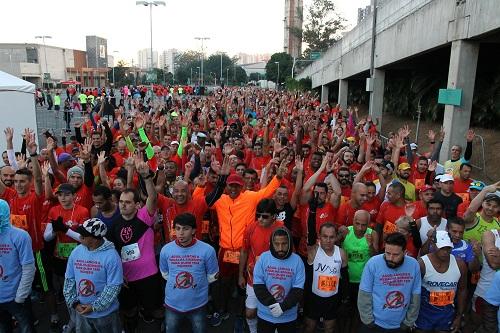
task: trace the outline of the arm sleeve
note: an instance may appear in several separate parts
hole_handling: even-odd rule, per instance
[[[92,304],[93,311],[97,311],[95,312],[106,310],[113,302],[118,296],[119,293],[121,289],[121,285],[106,285],[105,287],[99,296]]]
[[[146,150],[145,148],[146,154],[148,159],[151,159],[154,155],[154,151],[148,138],[144,130],[142,127],[138,129],[138,132],[142,142],[146,143],[147,145]]]
[[[17,290],[15,298],[15,303],[23,303],[24,301],[29,295],[31,291],[32,282],[33,282],[35,274],[35,266],[34,262],[22,265],[22,272],[20,281]]]
[[[255,282],[253,286],[255,294],[257,298],[263,305],[268,306],[272,304],[277,303],[276,302],[275,298],[271,295],[264,284],[255,284]]]
[[[94,176],[92,167],[91,162],[85,162],[84,165],[84,182],[85,186],[90,187],[92,187],[94,183]]]
[[[195,155],[194,158],[194,166],[192,171],[189,177],[191,181],[199,175],[201,170],[201,164],[200,157],[199,155]]]
[[[23,138],[21,149],[21,154],[26,156],[26,148],[27,150],[26,144],[26,140]]]
[[[412,236],[413,241],[415,248],[419,249],[422,247],[422,243],[419,230],[415,222],[413,222],[409,224],[410,228],[410,232]]]
[[[431,161],[437,161],[439,158],[440,153],[443,141],[438,141],[435,145],[435,147],[431,157]]]
[[[56,235],[55,234],[53,230],[52,223],[48,223],[46,226],[43,237],[44,237],[44,240],[48,242],[54,239]]]
[[[135,150],[135,148],[129,136],[127,135],[125,138],[127,148],[129,151],[129,152],[133,153]]]
[[[177,152],[177,155],[180,157],[182,157],[183,153],[183,147],[182,143],[184,138],[187,138],[187,127],[182,127],[181,131],[181,135],[180,142]]]
[[[76,284],[76,280],[73,278],[65,278],[64,282],[63,293],[68,308],[71,308],[73,304],[77,301]]]
[[[403,319],[403,324],[409,327],[412,327],[417,319],[420,307],[420,294],[412,294],[412,297],[411,297],[409,306],[404,321]]]
[[[286,297],[280,305],[283,311],[289,310],[299,303],[302,298],[303,294],[303,289],[301,288],[292,288]]]
[[[17,163],[14,150],[12,149],[7,149],[7,154],[10,166],[15,170],[17,171],[19,168],[17,164]]]
[[[80,242],[80,235],[79,233],[72,230],[73,229],[68,229],[68,231],[66,233],[67,236],[77,241],[78,242]]]
[[[374,322],[373,310],[373,306],[372,293],[366,292],[362,290],[359,290],[357,302],[359,312],[361,321],[366,325],[368,325]]]
[[[307,244],[308,246],[312,246],[316,243],[317,239],[316,226],[316,209],[313,209],[309,208],[309,211],[307,223],[307,232],[308,230],[307,239]]]
[[[472,156],[472,142],[467,142],[467,143],[464,155],[464,159],[468,162]]]
[[[210,207],[220,198],[224,191],[226,183],[227,175],[220,175],[219,178],[213,191],[206,196],[205,199],[207,206]]]

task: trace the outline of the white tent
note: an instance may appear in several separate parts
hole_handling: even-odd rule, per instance
[[[37,129],[37,125],[35,105],[34,95],[35,91],[35,85],[4,72],[0,71],[0,153],[6,150],[6,143],[5,136],[3,132],[6,127],[10,127],[14,128],[14,137],[13,142],[15,151],[20,151],[22,144],[22,139],[21,134],[26,127],[34,130],[38,142]],[[4,164],[0,159],[0,165]]]

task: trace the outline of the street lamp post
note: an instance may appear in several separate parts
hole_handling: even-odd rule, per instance
[[[203,86],[203,71],[204,53],[204,41],[206,40],[210,40],[210,37],[196,37],[193,39],[200,40],[201,42],[201,70],[200,74],[201,78],[201,86]]]
[[[229,72],[229,68],[226,68],[226,86],[228,86],[228,81],[229,77],[228,72]]]
[[[115,86],[115,63],[113,63],[112,72],[113,86],[113,90]],[[116,51],[112,51],[113,54],[118,53],[118,51],[114,50]],[[114,57],[113,58],[113,62],[115,62]]]
[[[176,67],[177,63],[173,63],[173,73],[172,71],[173,77],[173,84],[175,84],[175,75]]]
[[[150,42],[151,62],[151,71],[154,67],[153,62],[153,43],[152,38],[153,38],[152,17],[152,10],[153,6],[166,6],[165,2],[163,1],[136,1],[136,5],[138,5],[149,6],[150,10]]]
[[[35,36],[35,39],[42,39],[42,41],[44,46],[44,50],[45,68],[45,72],[42,76],[42,89],[44,84],[44,79],[45,73],[49,73],[48,72],[48,66],[47,61],[46,46],[45,39],[50,39],[53,37],[51,36],[44,35],[40,36]]]
[[[201,81],[201,75],[200,66],[197,66],[198,72],[198,77],[199,75],[198,80],[198,85],[200,85]]]
[[[190,80],[189,84],[192,85],[192,79],[193,73],[193,69],[191,66],[190,71]]]
[[[223,70],[222,66],[223,62],[223,53],[221,53],[220,56],[221,56],[220,63],[220,85],[222,85],[223,75]]]
[[[277,78],[277,83],[278,89],[279,91],[279,86],[280,70],[280,63],[278,62],[276,62],[274,63],[278,65]]]

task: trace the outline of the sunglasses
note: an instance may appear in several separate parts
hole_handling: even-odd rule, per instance
[[[256,213],[256,217],[257,219],[260,218],[267,219],[271,217],[271,214],[263,213]]]

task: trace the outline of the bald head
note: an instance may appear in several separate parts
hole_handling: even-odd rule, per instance
[[[370,220],[370,215],[368,211],[364,210],[357,210],[354,215],[353,220],[353,228],[355,232],[358,236],[364,235],[368,227]]]
[[[364,204],[368,199],[368,189],[366,185],[362,183],[354,183],[352,189],[351,193],[351,197],[352,205],[357,208],[358,208]]]
[[[182,180],[178,180],[173,186],[173,188],[172,197],[176,203],[180,205],[184,205],[189,200],[189,196],[190,196],[188,183]]]
[[[14,181],[15,171],[11,166],[3,166],[0,171],[0,179],[4,184],[5,186],[10,187],[12,186]]]

